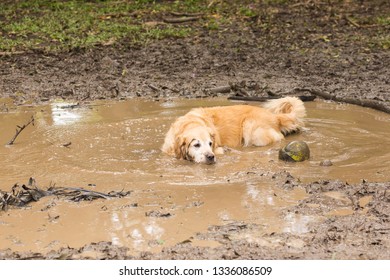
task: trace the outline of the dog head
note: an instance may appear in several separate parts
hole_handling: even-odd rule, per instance
[[[179,158],[199,163],[214,164],[216,161],[215,155],[213,151],[215,147],[215,136],[209,128],[203,127],[196,127],[186,131],[185,134],[181,135],[176,139],[175,148],[175,153],[177,158]]]

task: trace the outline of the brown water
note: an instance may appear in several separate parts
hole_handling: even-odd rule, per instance
[[[113,190],[133,190],[130,196],[119,199],[74,203],[53,197],[47,197],[23,209],[13,209],[7,212],[0,212],[0,249],[47,251],[64,246],[79,247],[91,242],[108,241],[138,250],[158,251],[163,247],[193,238],[197,232],[205,232],[210,225],[219,225],[239,221],[258,224],[263,226],[258,235],[274,232],[306,232],[309,221],[318,218],[296,214],[281,215],[284,208],[295,205],[306,196],[303,189],[283,190],[275,186],[268,176],[257,175],[286,170],[305,182],[321,179],[339,179],[354,183],[364,179],[372,181],[390,181],[390,115],[355,106],[320,102],[306,103],[308,111],[307,128],[303,133],[289,137],[287,141],[299,139],[307,142],[311,150],[311,161],[296,164],[280,162],[277,158],[279,149],[285,142],[268,147],[233,150],[218,158],[218,163],[212,166],[198,165],[178,160],[162,154],[159,149],[170,123],[193,107],[232,104],[228,101],[220,99],[202,100],[178,100],[170,102],[158,102],[135,100],[120,102],[95,102],[86,106],[74,107],[64,103],[55,103],[46,106],[14,108],[4,100],[0,115],[0,143],[7,143],[14,135],[16,126],[26,123],[34,113],[36,125],[27,127],[12,146],[0,145],[0,189],[8,191],[15,182],[26,183],[29,177],[34,177],[40,187],[48,186],[51,182],[59,186],[82,187],[105,192]],[[216,242],[195,239],[192,244],[202,246],[219,246]],[[167,218],[147,216],[152,211],[171,215]],[[341,208],[337,212],[328,215],[349,215],[348,209]],[[320,162],[327,159],[334,163],[329,167],[320,166]],[[67,148],[62,145],[71,143]]]

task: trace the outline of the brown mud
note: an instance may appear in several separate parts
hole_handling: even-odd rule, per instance
[[[362,164],[352,177],[338,170],[338,161],[346,160],[330,152],[326,158],[316,159],[311,163],[319,170],[328,170],[329,166],[319,166],[323,160],[333,160],[333,174],[325,172],[316,178],[293,174],[301,168],[266,160],[271,166],[278,166],[281,170],[264,170],[249,160],[239,173],[224,178],[225,182],[205,187],[198,176],[217,176],[211,171],[196,167],[193,176],[187,177],[182,173],[192,169],[192,165],[181,165],[163,158],[154,165],[158,171],[153,179],[163,178],[161,183],[150,184],[138,180],[141,170],[159,150],[148,146],[149,154],[142,156],[143,147],[122,146],[130,151],[122,151],[109,146],[109,141],[127,139],[129,123],[118,118],[107,133],[117,131],[121,127],[126,129],[120,137],[107,139],[103,136],[84,135],[85,139],[96,141],[97,148],[108,147],[99,158],[89,150],[89,142],[75,142],[70,140],[74,132],[55,127],[45,132],[46,141],[35,142],[38,147],[54,153],[43,160],[67,166],[69,170],[54,172],[52,179],[43,167],[35,178],[42,187],[49,186],[51,180],[56,184],[83,187],[89,184],[105,192],[124,186],[129,191],[136,182],[142,187],[124,200],[101,201],[71,206],[57,198],[40,200],[31,204],[31,208],[15,209],[0,213],[2,236],[0,259],[315,259],[390,259],[390,191],[388,134],[376,126],[375,150],[373,158],[382,159],[380,167],[364,166],[365,158],[358,159]],[[87,109],[91,101],[134,98],[167,102],[177,98],[206,98],[204,102],[211,102],[209,97],[248,96],[270,96],[290,94],[314,94],[319,97],[358,104],[390,112],[390,51],[377,40],[389,33],[389,26],[353,21],[351,15],[373,18],[387,16],[390,12],[389,1],[343,1],[331,4],[309,1],[287,7],[282,5],[263,5],[264,15],[229,25],[212,32],[197,22],[187,23],[197,30],[197,35],[187,39],[169,39],[135,47],[124,41],[120,45],[56,54],[36,53],[0,55],[0,96],[8,99],[2,103],[0,109],[4,116],[32,103],[44,106],[58,98],[79,102],[77,106]],[[19,154],[11,152],[4,172],[14,176],[2,179],[1,190],[8,190],[17,181],[27,180],[31,175],[27,169],[21,172],[12,167],[19,159],[32,165],[40,164],[22,153],[32,152],[28,145],[18,144]],[[190,181],[190,185],[171,184],[167,191],[161,187],[169,185],[160,162],[165,160],[175,172],[171,183]],[[62,145],[71,142],[71,148],[91,158],[90,162],[77,162]],[[127,162],[129,169],[114,170],[110,163],[124,160],[123,156],[136,157],[139,162]],[[95,175],[97,182],[87,181],[80,175],[72,178],[73,166]],[[15,126],[20,122],[2,127],[2,138],[5,142],[12,138]],[[72,227],[74,219],[79,219],[85,231],[78,234],[63,229]],[[343,123],[367,137],[366,129],[358,127],[365,120]],[[122,186],[109,186],[110,176],[114,171],[124,181]],[[222,159],[222,168],[229,164],[230,155],[235,159],[243,154],[231,152]],[[154,116],[146,123],[163,122],[167,127],[171,119]],[[134,121],[136,135],[152,129]],[[323,117],[313,112],[314,128],[321,128]],[[226,186],[228,180],[240,183],[221,194],[217,190]],[[336,114],[343,122],[353,106]],[[31,231],[16,232],[27,219]],[[17,141],[28,142],[28,127]],[[59,118],[41,124],[50,126],[56,121],[70,121]],[[103,162],[102,169],[94,171],[93,167],[96,162]],[[129,229],[127,236],[120,236],[122,226]],[[35,241],[27,246],[22,242],[30,238]],[[388,115],[381,113],[379,121],[387,120]],[[262,203],[262,196],[275,203]],[[152,139],[145,139],[147,145],[155,145]],[[321,143],[312,142],[319,152]],[[379,141],[381,135],[388,136],[384,142]],[[161,139],[163,131],[155,130]],[[140,117],[144,114],[132,108]],[[131,240],[126,245],[120,240]],[[160,228],[170,228],[164,233]],[[136,227],[143,224],[143,230]]]
[[[297,215],[319,214],[324,216],[323,221],[305,221],[307,228],[282,232],[276,231],[264,232],[264,224],[241,221],[235,221],[219,226],[210,225],[207,229],[179,242],[175,245],[164,247],[161,251],[153,252],[146,250],[140,253],[135,253],[131,248],[124,246],[119,246],[107,241],[94,242],[76,247],[66,246],[43,253],[39,250],[19,251],[9,249],[0,251],[0,259],[389,259],[389,205],[388,184],[362,182],[361,184],[351,185],[337,181],[321,181],[303,185],[298,183],[287,173],[276,174],[273,178],[278,177],[278,187],[283,188],[294,186],[305,189],[308,194],[306,199],[302,199],[298,206],[285,208],[283,215],[288,218],[292,214]],[[157,240],[155,244],[149,243],[150,248],[159,244]],[[166,217],[156,216],[156,219],[170,219]],[[62,237],[64,233],[57,232],[57,237]],[[55,221],[59,217],[50,218]],[[293,223],[300,224],[296,219]],[[82,241],[89,240],[86,236]],[[259,211],[258,215],[264,214]]]

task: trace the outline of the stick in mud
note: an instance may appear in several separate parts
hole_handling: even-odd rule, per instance
[[[316,96],[320,97],[326,100],[330,100],[338,102],[342,102],[369,108],[381,111],[386,113],[390,113],[390,108],[384,104],[376,100],[360,99],[344,97],[339,97],[336,95],[331,94],[326,92],[313,89],[303,88],[294,88],[291,92],[291,93],[296,92],[308,92],[313,95]]]
[[[34,126],[34,120],[35,122],[34,116],[31,116],[31,120],[26,124],[22,126],[17,125],[16,134],[14,136],[6,145],[13,145],[16,139],[19,135],[25,128],[31,124]]]
[[[0,190],[0,211],[6,211],[10,206],[19,207],[23,207],[32,202],[35,202],[46,196],[64,197],[68,200],[75,202],[86,201],[90,201],[98,199],[102,199],[121,198],[130,195],[131,191],[110,191],[109,194],[82,188],[66,187],[59,187],[51,186],[46,189],[39,188],[36,184],[35,179],[30,178],[27,185],[23,184],[24,185],[15,184],[12,188],[12,192],[7,192]]]
[[[72,142],[68,142],[64,144],[61,145],[64,147],[69,148],[71,146]]]
[[[283,97],[283,96],[274,97],[274,96],[263,97],[249,96],[229,96],[228,99],[229,100],[247,101],[264,102],[265,102],[271,99],[275,99]],[[315,96],[307,96],[301,95],[303,96],[297,96],[298,98],[304,102],[313,101],[315,98]]]

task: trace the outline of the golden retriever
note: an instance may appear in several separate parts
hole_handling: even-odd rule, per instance
[[[179,159],[183,159],[199,163],[212,164],[216,162],[216,154],[222,154],[225,146],[234,148],[241,146],[264,146],[279,141],[284,138],[284,135],[300,130],[303,125],[303,118],[307,115],[303,102],[299,99],[295,97],[285,97],[266,102],[262,107],[245,105],[224,106],[205,108],[199,108],[193,109],[185,115],[178,118],[171,126],[166,136],[162,147],[162,151]]]

